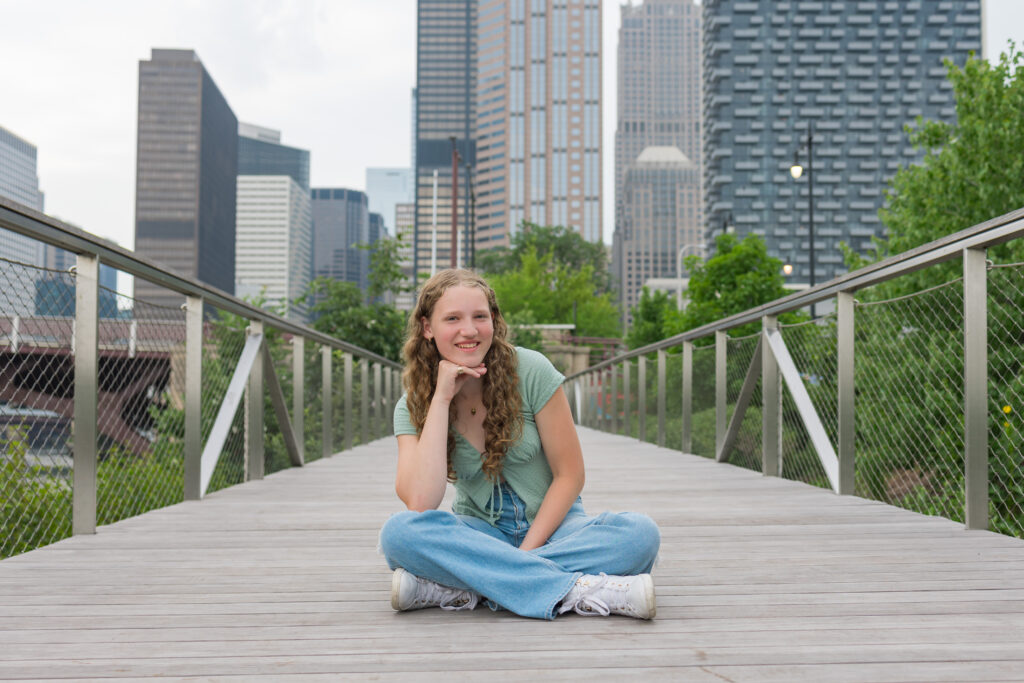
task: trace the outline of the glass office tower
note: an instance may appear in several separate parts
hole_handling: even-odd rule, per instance
[[[474,0],[417,0],[417,73],[415,111],[415,215],[413,259],[415,270],[421,277],[431,272],[433,227],[436,215],[437,269],[447,268],[450,262],[452,221],[452,159],[453,141],[459,157],[457,177],[459,198],[456,220],[457,230],[462,234],[468,227],[468,187],[466,165],[473,167],[476,163],[475,145],[473,140],[476,115],[476,19],[478,2]],[[434,173],[437,177],[436,206],[434,200]]]
[[[601,70],[602,66],[600,1],[592,0],[481,0],[477,28],[478,63],[477,106],[476,240],[479,247],[507,245],[524,220],[541,225],[571,226],[591,242],[602,240]]]
[[[810,280],[808,174],[796,181],[789,173],[795,160],[808,167],[807,138],[811,130],[813,153],[815,282],[821,283],[845,271],[839,245],[843,241],[862,254],[871,247],[871,238],[885,234],[878,217],[886,184],[900,167],[920,160],[903,129],[918,117],[953,122],[955,113],[943,58],[963,66],[970,51],[981,52],[981,9],[979,0],[925,0],[864,2],[704,0],[704,152],[705,234],[709,241],[727,225],[734,225],[739,237],[751,232],[764,236],[770,253],[795,265],[794,283]],[[950,232],[967,226],[949,225]]]
[[[238,159],[238,121],[221,93],[193,50],[153,49],[150,60],[139,63],[138,142],[136,181],[136,252],[185,276],[195,278],[232,294],[234,289],[236,183]],[[177,308],[184,298],[136,278],[135,297]]]

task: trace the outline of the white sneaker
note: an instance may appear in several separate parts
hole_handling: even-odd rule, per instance
[[[641,619],[654,619],[656,612],[656,600],[654,584],[650,574],[644,574],[632,576],[610,576],[602,572],[599,576],[591,575],[582,575],[563,600],[559,610],[560,614],[575,610],[578,614],[590,616],[616,614]]]
[[[439,607],[444,610],[471,610],[478,604],[479,596],[471,591],[447,587],[426,579],[419,578],[399,567],[393,574],[391,597],[391,606],[397,611],[403,611],[434,607]]]

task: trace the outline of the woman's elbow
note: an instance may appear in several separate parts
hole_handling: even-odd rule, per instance
[[[436,509],[440,504],[440,499],[435,500],[433,497],[427,496],[419,492],[410,492],[403,490],[400,486],[396,486],[396,493],[400,499],[406,506],[408,510],[415,512],[422,512]]]

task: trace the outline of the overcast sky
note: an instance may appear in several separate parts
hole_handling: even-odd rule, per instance
[[[134,242],[134,187],[138,61],[149,58],[151,47],[194,48],[240,120],[282,130],[282,143],[311,150],[311,184],[364,189],[366,167],[410,166],[411,90],[415,81],[415,0],[0,0],[0,125],[37,146],[40,183],[46,197],[45,212],[131,248]],[[616,48],[620,2],[604,0],[604,150],[605,242],[611,242],[613,193]],[[1024,43],[1024,0],[986,0],[986,50],[1001,49],[1009,38]]]

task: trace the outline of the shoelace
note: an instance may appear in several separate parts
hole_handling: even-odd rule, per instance
[[[559,610],[560,614],[573,610],[582,615],[587,616],[594,615],[609,616],[611,609],[605,601],[599,598],[596,594],[608,581],[607,573],[602,572],[599,576],[599,580],[585,588],[581,588],[575,600],[566,600]]]
[[[438,605],[443,610],[453,610],[474,609],[478,601],[478,596],[472,591],[456,589],[440,585],[432,581],[420,581],[415,599],[416,603],[426,606]]]

